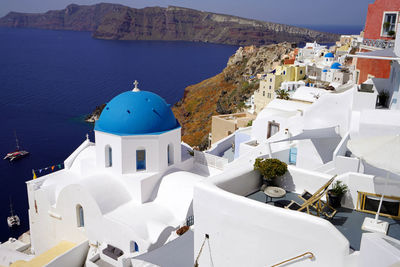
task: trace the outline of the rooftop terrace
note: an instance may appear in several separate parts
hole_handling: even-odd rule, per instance
[[[351,209],[343,208],[339,208],[336,214],[330,221],[349,241],[351,248],[355,250],[360,250],[360,246],[362,233],[365,233],[365,231],[361,230],[361,226],[364,220],[364,218],[369,217],[373,218],[375,215],[370,214],[356,211]],[[248,198],[262,202],[267,202],[266,205],[274,205],[278,201],[285,200],[289,201],[294,200],[300,204],[303,202],[296,193],[289,192],[282,198],[274,198],[273,201],[267,200],[267,196],[265,195],[263,191],[258,191],[246,197]],[[389,227],[387,235],[396,239],[400,239],[400,221],[391,219],[386,217],[380,216],[379,219],[389,222]]]

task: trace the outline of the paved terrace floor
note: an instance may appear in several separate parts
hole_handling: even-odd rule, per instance
[[[351,248],[355,250],[360,250],[360,245],[362,233],[367,232],[360,229],[365,218],[368,217],[374,218],[376,215],[360,212],[345,208],[339,208],[337,213],[332,219],[328,220],[349,240]],[[389,229],[387,235],[400,240],[400,220],[394,220],[386,217],[380,216],[379,219],[389,222]],[[274,202],[281,200],[294,200],[301,205],[302,201],[297,194],[289,192],[285,197],[281,198],[275,198],[270,203],[270,199],[268,197],[268,205],[274,205]],[[246,197],[255,200],[266,203],[267,199],[266,196],[262,191],[258,191]]]

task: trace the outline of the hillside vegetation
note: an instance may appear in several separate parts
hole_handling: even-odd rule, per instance
[[[185,90],[183,99],[176,104],[173,108],[173,112],[182,126],[182,140],[192,146],[197,146],[201,149],[205,149],[207,145],[208,134],[211,129],[211,118],[213,115],[234,113],[243,110],[245,100],[249,98],[259,86],[258,82],[250,82],[243,77],[249,77],[255,74],[270,70],[276,65],[280,64],[285,55],[290,54],[293,50],[293,45],[289,43],[283,43],[279,44],[269,45],[258,47],[251,46],[239,49],[235,55],[231,56],[225,69],[219,74],[194,85],[188,86]]]

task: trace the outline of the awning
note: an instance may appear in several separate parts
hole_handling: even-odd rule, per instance
[[[273,141],[269,141],[270,143],[274,143],[286,141],[302,140],[309,139],[333,138],[339,136],[337,132],[335,131],[338,126],[334,126],[332,127],[313,129],[305,129],[300,133],[294,136],[287,138],[279,140]]]
[[[350,54],[346,56],[350,57],[359,58],[372,59],[391,60],[400,60],[400,57],[394,53],[394,52],[393,48],[388,48],[383,50],[379,50],[368,52],[361,52],[354,55]]]

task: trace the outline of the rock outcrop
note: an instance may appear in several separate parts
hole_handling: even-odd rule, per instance
[[[101,105],[96,107],[94,111],[90,114],[85,117],[85,121],[89,123],[95,123],[99,118],[102,112],[106,105],[107,104],[103,104]]]
[[[62,10],[48,12],[40,14],[32,14],[12,12],[0,19],[0,26],[7,27],[25,27],[64,30],[93,31],[93,37],[105,39],[128,40],[169,40],[194,41],[238,45],[262,45],[286,41],[300,43],[311,41],[324,42],[335,42],[338,38],[337,34],[325,33],[297,27],[274,23],[248,19],[232,16],[199,11],[191,9],[178,7],[151,7],[140,9],[131,8],[121,5],[104,3],[89,6],[77,5],[73,4]]]

